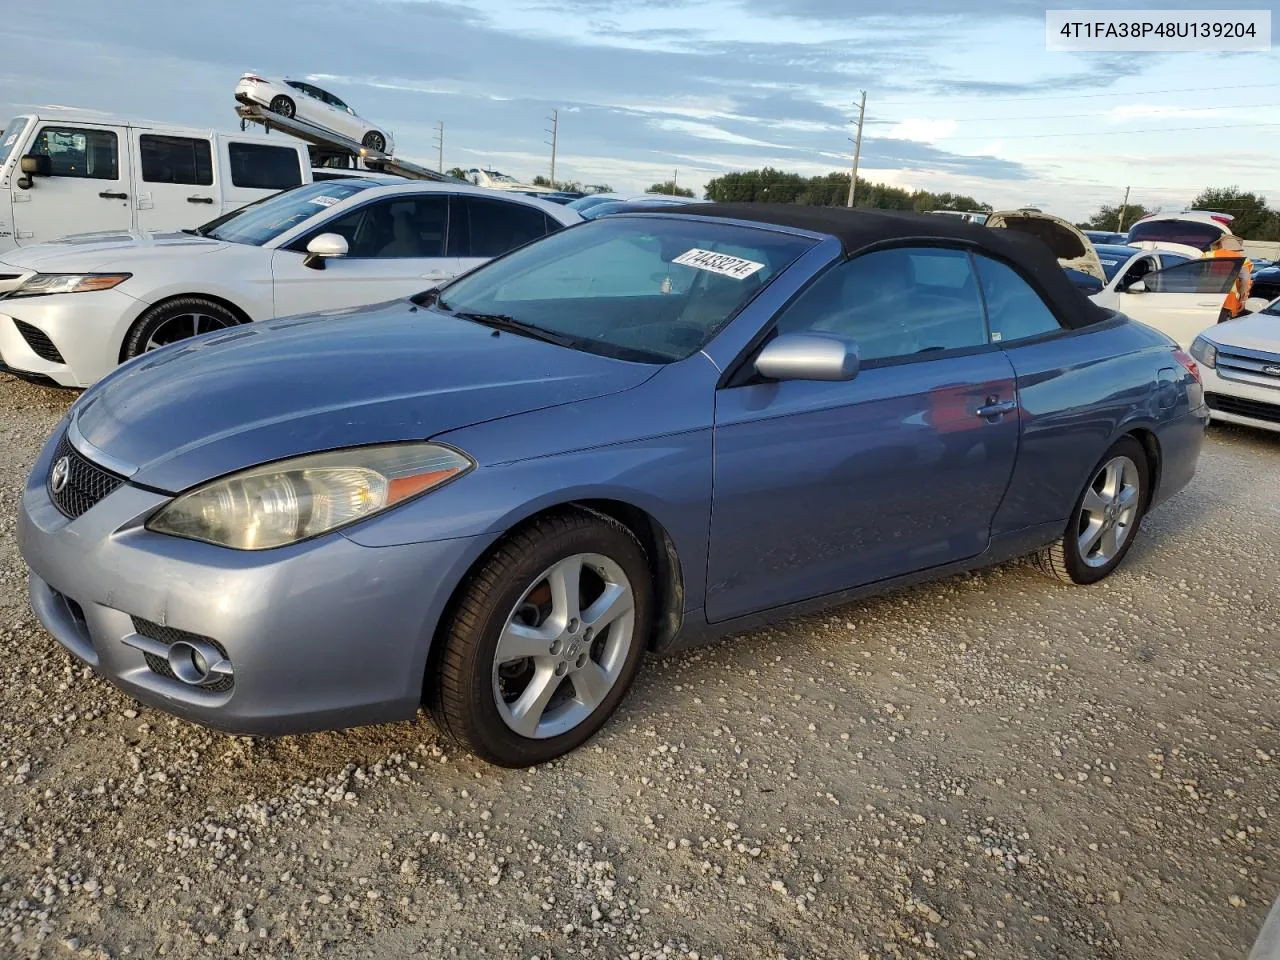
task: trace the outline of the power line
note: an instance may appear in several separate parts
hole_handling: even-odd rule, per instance
[[[925,99],[913,100],[891,100],[881,101],[882,105],[896,105],[925,103],[988,102],[1034,102],[1056,100],[1086,99],[1124,96],[1128,94],[1111,91],[1102,93],[1059,95],[1036,97],[992,97],[982,96],[957,98],[938,95]],[[1133,95],[1147,96],[1170,93],[1203,92],[1226,90],[1240,91],[1239,83],[1228,86],[1216,87],[1201,87],[1137,91]],[[1280,87],[1280,84],[1252,84],[1249,89],[1262,89]]]
[[[1054,121],[1056,120],[1116,116],[1110,111],[1062,115],[1008,116],[977,118],[937,118],[957,123],[988,122]],[[1190,110],[1259,109],[1268,109],[1280,107],[1280,104],[1243,104],[1233,105],[1223,104],[1210,107],[1200,107],[1184,108]],[[905,118],[903,119],[874,119],[865,121],[869,125],[885,125],[902,123],[906,119],[933,119],[931,118]]]

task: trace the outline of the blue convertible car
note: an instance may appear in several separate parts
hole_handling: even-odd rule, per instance
[[[1208,416],[1195,363],[1162,334],[1088,302],[1037,240],[949,218],[780,206],[715,204],[621,214],[553,234],[412,301],[248,325],[164,348],[128,363],[82,395],[41,452],[22,499],[19,531],[35,612],[61,644],[139,700],[213,727],[245,733],[280,733],[410,718],[423,703],[446,732],[482,757],[506,766],[542,762],[584,743],[620,704],[647,650],[671,652],[762,621],[1033,552],[1058,579],[1087,585],[1113,572],[1133,543],[1144,513],[1192,479]]]

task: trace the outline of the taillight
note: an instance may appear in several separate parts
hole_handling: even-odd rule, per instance
[[[1221,224],[1226,225],[1230,224],[1234,218],[1230,216],[1216,215],[1211,215],[1211,219]]]
[[[1202,378],[1198,364],[1191,356],[1179,348],[1175,348],[1173,352],[1175,358],[1191,375],[1197,383],[1203,383]]]

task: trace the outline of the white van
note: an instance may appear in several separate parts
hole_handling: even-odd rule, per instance
[[[97,114],[60,112],[17,116],[0,133],[0,252],[87,232],[191,228],[275,192],[312,180],[308,147],[299,141],[115,120]]]

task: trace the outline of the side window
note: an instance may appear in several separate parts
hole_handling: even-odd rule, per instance
[[[117,135],[112,131],[69,128],[43,127],[31,148],[32,153],[50,156],[52,176],[62,177],[119,180],[119,156]]]
[[[828,271],[793,303],[778,320],[779,332],[815,332],[836,334],[857,342],[863,362],[908,357],[933,351],[978,347],[988,343],[981,303],[967,254],[957,250],[925,248],[897,248],[863,254]]]
[[[1174,265],[1147,275],[1144,280],[1148,293],[1183,293],[1207,295],[1225,294],[1230,290],[1242,260],[1234,258],[1205,258]]]
[[[448,204],[446,195],[429,194],[419,196],[401,197],[370,203],[324,224],[294,245],[294,249],[303,250],[312,238],[321,233],[336,233],[348,240],[348,258],[434,258],[444,256]]]
[[[140,158],[142,177],[145,182],[210,186],[213,182],[212,148],[209,141],[204,139],[144,134],[139,137]]]
[[[1149,256],[1144,256],[1134,261],[1127,269],[1118,287],[1122,290],[1156,269],[1154,258]]]
[[[228,148],[232,183],[238,187],[257,189],[284,190],[301,184],[302,179],[298,153],[295,149],[261,144],[230,142]]]
[[[547,232],[546,219],[541,210],[520,203],[476,197],[461,198],[460,208],[465,211],[467,232],[463,250],[454,255],[477,258],[493,258],[533,240],[545,236]]]
[[[1062,325],[1040,296],[1015,270],[1003,263],[977,255],[976,259],[986,305],[992,341],[1008,342],[1029,338],[1060,330]]]

